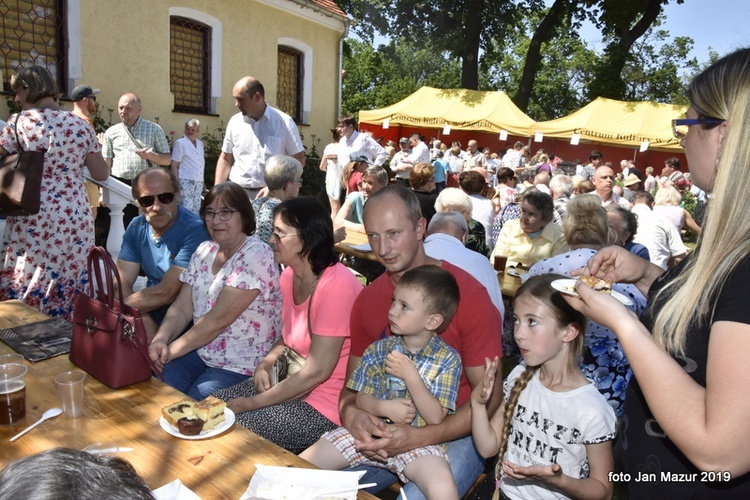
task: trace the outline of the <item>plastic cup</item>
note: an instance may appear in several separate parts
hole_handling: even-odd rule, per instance
[[[494,255],[494,259],[493,263],[494,269],[498,272],[504,272],[507,263],[508,257],[507,255]]]
[[[54,379],[61,397],[63,409],[67,418],[77,418],[83,414],[84,406],[83,396],[84,394],[84,382],[86,375],[84,372],[70,371],[59,375]]]
[[[12,363],[19,364],[23,364],[24,356],[20,354],[12,353],[14,354],[10,354],[0,355],[0,365],[10,364]]]
[[[12,425],[25,417],[26,413],[26,389],[25,376],[28,370],[25,365],[18,363],[9,363],[0,365],[0,425]]]

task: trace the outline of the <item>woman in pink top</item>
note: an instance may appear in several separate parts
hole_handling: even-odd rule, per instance
[[[282,336],[256,368],[254,377],[218,392],[214,395],[228,401],[228,407],[236,413],[238,423],[287,450],[298,453],[315,443],[324,433],[341,425],[338,410],[338,396],[344,384],[350,344],[349,319],[350,311],[362,285],[346,267],[339,263],[333,251],[333,230],[331,216],[318,201],[311,198],[298,198],[285,201],[277,207],[271,239],[275,261],[286,266],[281,276],[282,308]],[[304,368],[272,387],[270,381],[270,372],[277,358],[288,345],[306,359]]]

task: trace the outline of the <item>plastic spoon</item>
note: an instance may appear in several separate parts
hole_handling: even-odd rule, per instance
[[[41,418],[36,422],[21,432],[10,439],[10,442],[12,442],[19,438],[31,430],[39,425],[46,420],[60,415],[64,411],[59,408],[53,408],[44,412]]]

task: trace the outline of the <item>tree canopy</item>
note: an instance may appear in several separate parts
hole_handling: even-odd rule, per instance
[[[480,0],[468,0],[420,2],[413,0],[343,0],[342,5],[357,19],[365,15],[353,30],[362,40],[350,38],[346,41],[343,110],[348,113],[390,105],[406,97],[423,85],[445,88],[463,88],[506,91],[520,108],[536,120],[554,119],[569,113],[599,96],[625,100],[648,100],[679,103],[684,101],[683,88],[687,75],[679,74],[685,67],[692,73],[699,70],[698,60],[689,57],[693,42],[689,37],[670,38],[669,32],[661,28],[664,20],[660,7],[670,0],[555,0],[547,8],[541,0],[491,2],[493,9]],[[473,61],[475,75],[467,78],[468,34],[463,23],[472,21],[464,14],[471,4],[480,19],[479,48]],[[579,32],[583,20],[589,20],[604,33],[604,49],[599,54],[580,39]],[[374,33],[391,34],[387,45],[372,47]],[[491,23],[482,12],[492,10]]]

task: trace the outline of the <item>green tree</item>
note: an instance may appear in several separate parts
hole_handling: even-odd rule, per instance
[[[364,41],[349,38],[346,42],[344,62],[344,68],[346,72],[342,94],[342,111],[347,114],[354,114],[362,109],[372,109],[388,106],[403,99],[425,85],[441,88],[455,88],[460,86],[460,71],[458,62],[430,47],[422,45],[418,46],[406,40],[393,40],[387,45],[382,45],[376,49]]]
[[[461,69],[460,87],[470,89],[477,89],[479,85],[479,67],[480,52],[487,53],[502,45],[501,40],[515,29],[528,5],[543,7],[543,0],[526,0],[522,2],[507,0],[340,0],[339,5],[356,20],[352,31],[367,41],[372,42],[375,33],[419,42],[420,46],[430,46],[441,54],[446,53],[455,60],[460,61]]]

